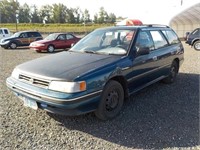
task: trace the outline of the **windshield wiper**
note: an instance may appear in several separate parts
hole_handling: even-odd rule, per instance
[[[96,52],[92,50],[84,50],[85,53],[91,53],[95,54]]]

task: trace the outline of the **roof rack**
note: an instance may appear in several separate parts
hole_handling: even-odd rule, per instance
[[[171,28],[169,26],[160,24],[143,24],[144,26],[153,27],[164,27]]]

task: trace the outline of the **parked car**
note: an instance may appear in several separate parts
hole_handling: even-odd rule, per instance
[[[77,42],[81,39],[79,38],[74,35],[70,33],[53,33],[48,36],[43,40],[32,42],[29,47],[32,49],[37,51],[38,52],[44,51],[44,50],[51,53],[55,51],[55,49],[63,49],[70,48],[72,44],[78,43]]]
[[[194,47],[194,49],[199,51],[200,49],[200,28],[197,28],[191,32],[187,37],[186,43]]]
[[[10,48],[12,49],[16,49],[18,47],[25,46],[29,46],[31,42],[36,41],[43,39],[43,38],[39,32],[33,31],[20,31],[22,32],[17,32],[13,35],[10,37],[2,39],[0,43],[1,47],[5,48],[6,49]]]
[[[184,48],[182,44],[174,31],[167,26],[148,25],[142,26],[120,26],[98,29],[89,34],[82,39],[69,50],[30,61],[17,66],[13,71],[11,75],[6,81],[7,85],[19,98],[23,100],[25,106],[35,109],[39,108],[54,113],[68,115],[78,115],[83,113],[94,112],[99,119],[106,120],[114,118],[121,110],[125,99],[139,90],[161,80],[166,83],[173,83],[175,80],[181,65],[184,59]]]
[[[0,28],[0,40],[4,38],[12,36],[11,35],[11,34],[9,30],[10,29],[4,28]]]

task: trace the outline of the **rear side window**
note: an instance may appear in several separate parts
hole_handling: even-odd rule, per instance
[[[162,34],[161,35],[160,31],[150,31],[152,37],[154,42],[155,49],[161,48],[167,46],[168,44],[166,40]]]
[[[66,36],[67,40],[73,39],[75,37],[70,34],[67,34]]]
[[[167,31],[162,31],[163,33],[166,37],[170,45],[180,43],[180,42],[177,36],[174,32],[170,30],[165,30]]]

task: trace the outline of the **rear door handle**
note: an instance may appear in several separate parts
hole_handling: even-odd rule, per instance
[[[153,59],[155,61],[159,60],[158,59],[157,56],[154,56]]]

